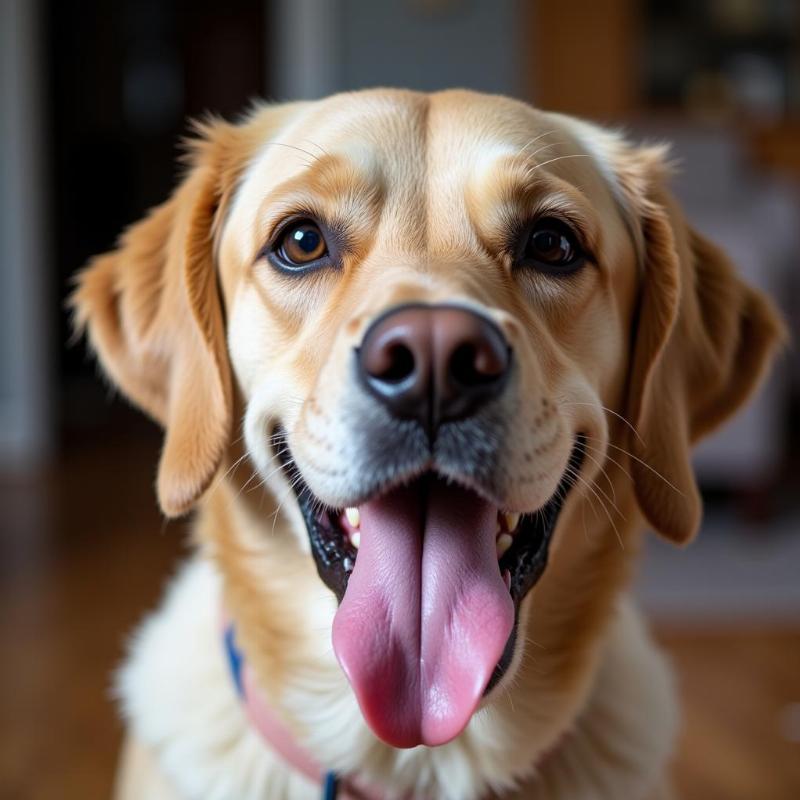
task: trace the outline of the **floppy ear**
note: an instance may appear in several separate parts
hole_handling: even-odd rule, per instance
[[[640,436],[631,435],[628,446],[635,458],[630,461],[638,504],[650,524],[665,537],[677,543],[686,543],[697,533],[703,508],[690,461],[690,447],[736,411],[760,383],[786,331],[772,303],[760,292],[741,281],[729,259],[719,249],[689,227],[675,202],[663,187],[663,152],[646,150],[638,166],[646,165],[647,196],[639,198],[638,207],[643,233],[644,265],[640,291],[638,317],[633,333],[631,370],[629,375],[628,416]]]
[[[208,486],[228,445],[231,422],[232,389],[214,259],[212,228],[220,204],[233,182],[230,164],[223,155],[227,137],[234,135],[234,127],[220,122],[206,126],[203,138],[195,144],[189,158],[190,171],[170,199],[124,233],[116,250],[97,257],[78,275],[77,288],[71,299],[77,329],[88,328],[90,342],[111,379],[132,400],[165,428],[166,434],[158,472],[157,492],[162,511],[170,517],[185,513]]]

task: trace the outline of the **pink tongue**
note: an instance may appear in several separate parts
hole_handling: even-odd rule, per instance
[[[438,481],[430,484],[426,508],[420,486],[403,487],[360,507],[361,539],[357,560],[332,628],[335,653],[353,688],[365,718],[377,737],[396,747],[444,744],[458,735],[467,725],[501,656],[513,626],[514,605],[501,576],[496,555],[496,509],[471,492]]]

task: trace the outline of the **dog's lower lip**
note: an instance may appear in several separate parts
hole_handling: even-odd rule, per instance
[[[577,434],[568,462],[558,486],[548,502],[534,513],[521,515],[512,544],[498,559],[500,571],[505,577],[515,608],[515,624],[504,651],[485,690],[485,694],[489,693],[503,677],[513,657],[521,602],[541,577],[547,565],[550,541],[566,496],[572,487],[583,461],[585,448],[585,435]],[[320,578],[335,594],[341,604],[358,552],[351,539],[342,529],[338,521],[345,509],[329,509],[320,511],[321,504],[308,488],[286,444],[286,437],[281,429],[276,429],[272,441],[282,441],[282,447],[274,449],[276,456],[292,486],[305,521],[312,551]],[[425,480],[425,474],[416,480]]]

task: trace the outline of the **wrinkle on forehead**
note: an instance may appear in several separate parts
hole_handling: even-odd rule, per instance
[[[306,106],[262,146],[236,196],[232,213],[239,227],[239,243],[263,235],[264,220],[270,206],[284,190],[324,199],[326,209],[340,203],[342,217],[372,227],[371,238],[398,256],[435,257],[467,252],[486,252],[479,225],[487,205],[483,187],[503,184],[508,214],[516,212],[509,198],[524,193],[553,191],[554,178],[571,187],[590,204],[624,219],[608,181],[596,161],[596,154],[583,147],[583,137],[556,115],[550,115],[511,99],[455,90],[429,95],[403,91],[382,91],[342,94]],[[375,209],[377,220],[365,212],[368,206]],[[470,195],[482,201],[470,207]]]
[[[594,234],[592,206],[610,198],[597,170],[573,138],[545,114],[508,99],[448,93],[441,109],[434,104],[431,116],[429,155],[429,200],[432,251],[437,252],[458,249],[496,250],[500,240],[516,220],[533,215],[537,202],[546,200],[550,211],[565,216],[582,231]],[[456,97],[470,102],[455,103]]]
[[[380,172],[365,176],[349,159],[337,154],[321,156],[308,169],[277,185],[263,197],[258,210],[256,227],[258,231],[256,247],[267,240],[270,230],[274,228],[289,215],[309,215],[328,225],[340,229],[355,241],[368,238],[375,222],[385,189],[385,183]]]
[[[272,202],[291,194],[324,200],[330,208],[334,199],[343,204],[342,217],[352,213],[354,220],[367,203],[378,207],[381,217],[377,224],[381,237],[403,249],[415,249],[424,244],[425,226],[425,181],[428,96],[407,91],[336,95],[309,107],[262,147],[240,188],[231,214],[239,220],[249,220],[263,227],[264,214]]]
[[[626,152],[630,152],[630,147],[620,132],[603,128],[582,120],[552,112],[549,116],[571,134],[577,142],[592,159],[595,166],[602,176],[608,191],[613,199],[616,212],[621,219],[634,246],[637,266],[640,272],[643,268],[645,245],[639,211],[629,189],[625,186],[618,170]]]

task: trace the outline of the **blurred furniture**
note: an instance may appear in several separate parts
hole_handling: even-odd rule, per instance
[[[796,128],[800,106],[800,4],[786,0],[701,0],[677,3],[664,0],[564,0],[557,3],[538,0],[524,6],[525,57],[529,91],[542,106],[602,120],[616,119],[635,111],[691,115],[704,118],[741,119],[779,130]]]

